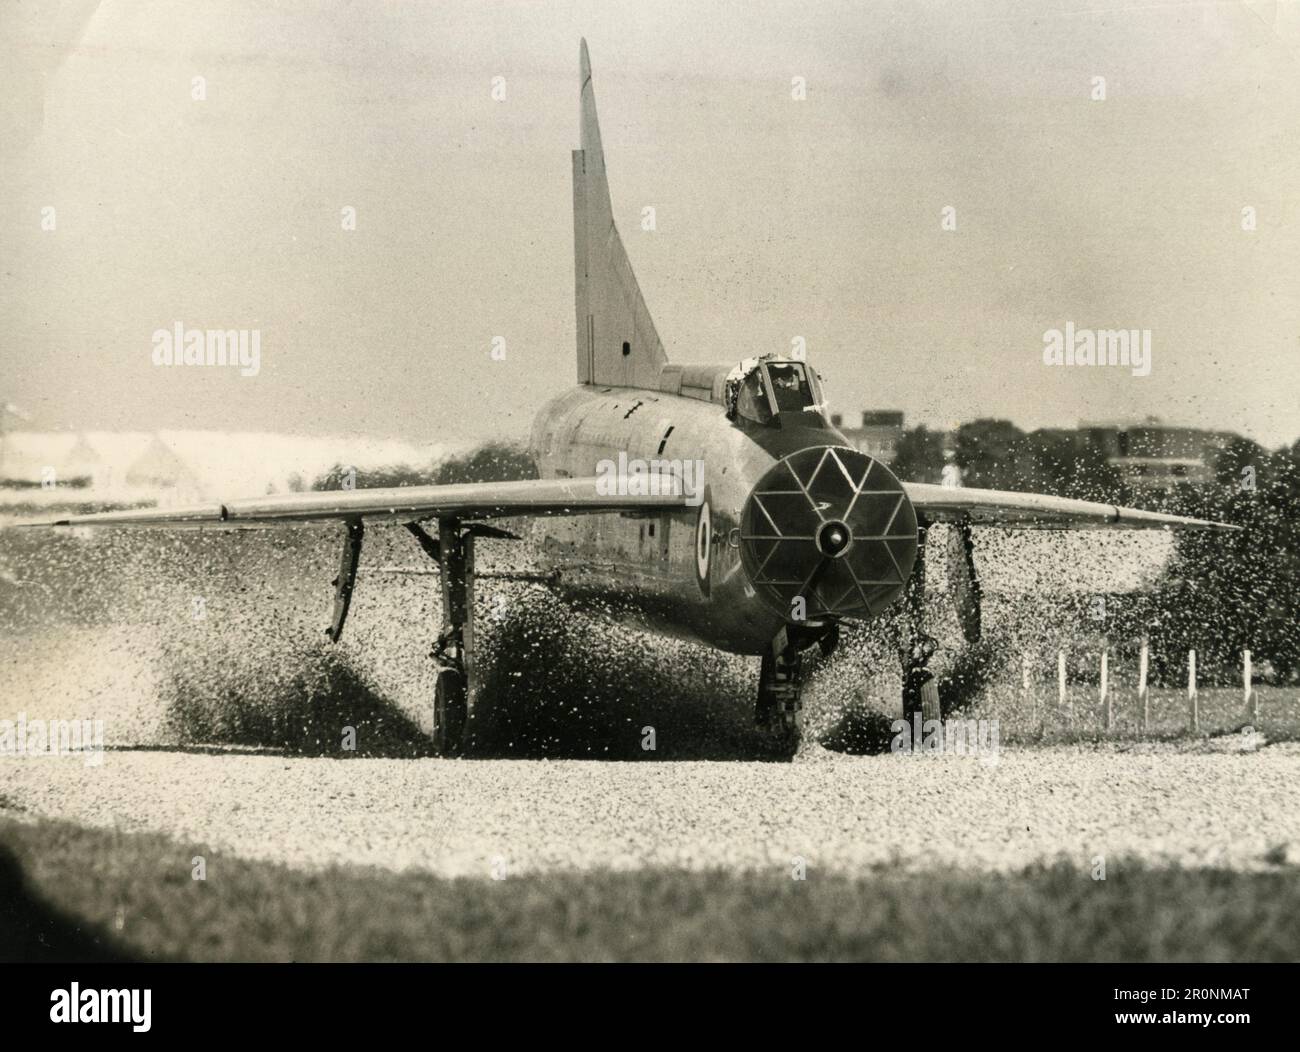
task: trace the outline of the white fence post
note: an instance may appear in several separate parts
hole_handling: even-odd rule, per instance
[[[1257,727],[1258,721],[1258,695],[1253,689],[1253,668],[1252,653],[1250,649],[1244,649],[1243,654],[1243,686],[1246,711],[1252,725]]]
[[[1141,642],[1139,659],[1138,694],[1142,709],[1142,724],[1144,733],[1150,730],[1149,696],[1148,685],[1149,659],[1149,641],[1144,637]]]
[[[1104,708],[1105,729],[1109,731],[1112,727],[1112,706],[1108,686],[1108,648],[1104,647],[1101,652],[1100,665],[1100,684],[1099,688],[1100,700]]]
[[[1199,718],[1197,688],[1196,657],[1196,649],[1190,649],[1188,655],[1188,682],[1187,691],[1189,707],[1189,727],[1194,732],[1199,731]]]
[[[1066,656],[1064,650],[1058,650],[1058,710],[1064,710],[1066,706],[1067,693],[1066,678]],[[1071,722],[1067,713],[1067,723]]]
[[[1029,652],[1023,652],[1022,657],[1022,687],[1023,697],[1029,702],[1031,727],[1040,730],[1036,691],[1033,689],[1032,678],[1032,660]]]

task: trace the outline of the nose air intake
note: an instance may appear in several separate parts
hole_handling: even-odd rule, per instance
[[[912,570],[917,554],[917,522],[915,512],[898,479],[883,464],[856,450],[844,447],[813,446],[783,458],[762,477],[746,501],[741,520],[741,553],[743,567],[758,594],[785,617],[790,617],[796,597],[804,597],[808,619],[830,616],[866,617],[878,614],[900,594]]]

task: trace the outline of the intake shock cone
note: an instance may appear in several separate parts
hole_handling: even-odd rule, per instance
[[[786,456],[764,474],[746,501],[741,518],[741,554],[743,567],[756,592],[775,610],[788,618],[798,615],[797,597],[804,598],[804,616],[810,620],[830,616],[868,618],[878,614],[902,592],[917,557],[917,515],[900,482],[884,465],[856,449],[816,445]]]

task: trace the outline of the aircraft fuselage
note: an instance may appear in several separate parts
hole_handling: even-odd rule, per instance
[[[680,510],[603,514],[538,520],[536,539],[546,568],[556,573],[558,589],[571,599],[593,600],[638,617],[655,630],[741,654],[760,654],[788,620],[758,595],[742,564],[739,536],[743,506],[762,478],[783,456],[808,447],[849,445],[842,434],[817,413],[802,412],[778,429],[729,420],[722,405],[645,389],[580,385],[553,399],[538,410],[529,447],[542,477],[590,477],[604,461],[693,461],[702,465],[702,502]]]

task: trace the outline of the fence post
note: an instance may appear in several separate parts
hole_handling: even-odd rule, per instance
[[[1066,679],[1066,656],[1064,650],[1058,650],[1058,711],[1065,711],[1067,694]],[[1067,725],[1072,724],[1072,721],[1066,713]]]
[[[1187,690],[1189,709],[1189,727],[1194,732],[1199,731],[1199,718],[1197,690],[1196,655],[1195,649],[1190,649],[1188,655],[1188,683]]]
[[[1029,702],[1031,726],[1036,730],[1040,730],[1036,691],[1034,691],[1031,679],[1032,662],[1029,652],[1023,652],[1022,657],[1022,696]]]
[[[1149,731],[1149,697],[1148,682],[1149,660],[1149,641],[1144,636],[1141,642],[1139,659],[1138,694],[1142,709],[1142,725],[1144,733]]]
[[[1108,686],[1108,647],[1103,647],[1100,660],[1100,684],[1099,688],[1100,698],[1104,708],[1104,726],[1108,732],[1112,727],[1112,706]]]
[[[1252,653],[1250,649],[1244,649],[1243,654],[1243,680],[1244,698],[1247,715],[1251,722],[1252,726],[1258,727],[1258,695],[1253,689],[1253,670]]]

